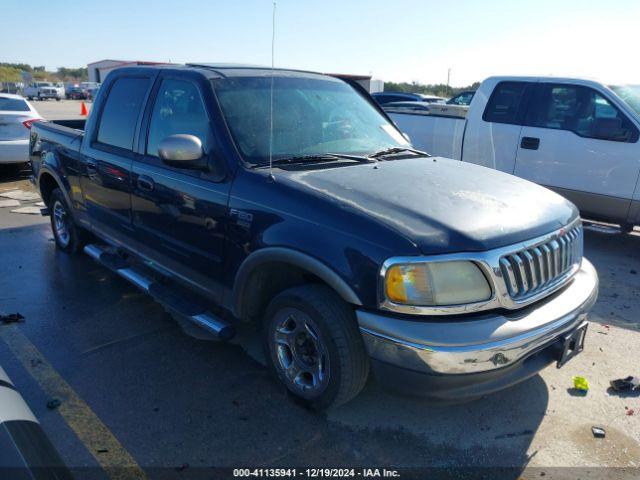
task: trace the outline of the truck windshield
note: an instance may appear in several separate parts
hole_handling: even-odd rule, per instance
[[[619,86],[611,86],[610,88],[640,117],[640,85],[621,85]]]
[[[273,159],[307,155],[336,154],[367,155],[390,147],[407,147],[408,143],[395,127],[350,86],[340,80],[329,78],[305,78],[277,76],[273,78]],[[258,165],[269,163],[271,76],[256,77],[230,77],[212,80],[223,113],[235,142],[247,162]]]

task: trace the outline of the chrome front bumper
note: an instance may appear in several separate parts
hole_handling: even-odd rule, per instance
[[[361,310],[357,311],[357,317],[366,347],[372,359],[383,364],[429,375],[441,375],[461,376],[491,372],[514,365],[557,341],[561,337],[583,323],[588,312],[596,301],[598,290],[598,276],[591,263],[583,259],[581,267],[571,280],[559,291],[525,308],[507,312],[441,317],[426,317],[392,316]]]

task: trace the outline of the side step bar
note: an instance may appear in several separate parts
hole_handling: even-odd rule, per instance
[[[231,323],[208,311],[194,299],[183,299],[179,292],[172,291],[171,288],[138,271],[119,256],[110,252],[98,245],[91,244],[84,247],[85,253],[133,284],[146,293],[150,294],[154,299],[169,309],[172,313],[176,314],[202,328],[220,340],[230,340],[235,334],[235,328]]]

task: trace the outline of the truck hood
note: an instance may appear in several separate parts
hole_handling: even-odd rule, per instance
[[[288,172],[283,177],[299,186],[336,201],[342,208],[356,210],[383,223],[400,233],[416,245],[423,254],[431,254],[485,250],[516,243],[540,236],[565,226],[579,215],[576,207],[564,198],[545,188],[508,174],[480,166],[442,158],[422,157],[345,167]]]

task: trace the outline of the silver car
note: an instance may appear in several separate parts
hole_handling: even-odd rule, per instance
[[[35,121],[38,121],[43,119],[29,102],[19,95],[5,94],[0,94],[0,164],[17,163],[25,163],[29,161],[29,140],[31,124]]]

